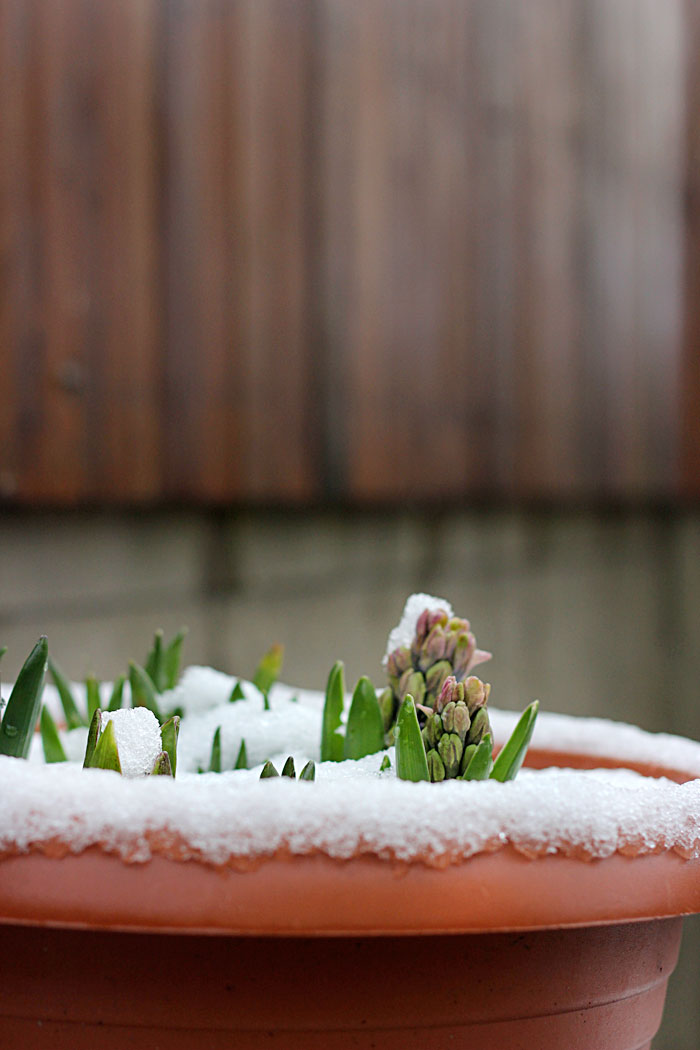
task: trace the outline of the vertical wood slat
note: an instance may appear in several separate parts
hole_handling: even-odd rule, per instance
[[[686,0],[685,13],[687,21],[685,114],[686,118],[684,212],[685,221],[684,340],[682,420],[682,491],[685,496],[696,499],[700,496],[700,8],[694,0]]]
[[[520,496],[664,496],[676,492],[680,349],[684,17],[698,17],[684,0],[531,0],[226,0],[2,0],[2,182],[0,327],[9,393],[0,394],[0,495],[31,502],[162,499],[303,501],[324,494],[354,499],[459,498],[473,492]],[[684,444],[692,450],[693,414],[688,394]],[[685,373],[694,376],[691,311]],[[685,477],[700,473],[689,451]]]
[[[243,0],[235,4],[213,0],[170,0],[169,9],[167,105],[167,298],[168,336],[165,362],[167,381],[167,495],[176,497],[221,501],[231,498],[299,499],[313,495],[314,477],[306,380],[311,369],[307,308],[306,151],[308,36],[307,6],[284,0]]]
[[[356,3],[328,0],[323,154],[327,170],[342,176],[324,180],[328,331],[335,340],[336,371],[348,384],[341,422],[346,456],[337,455],[351,493],[360,498],[459,495],[471,490],[533,496],[665,496],[676,492],[680,253],[682,9],[678,0],[662,7],[650,0],[494,2]],[[448,287],[462,304],[462,324],[450,310]]]
[[[4,489],[26,501],[65,502],[152,497],[158,492],[158,420],[154,410],[157,317],[154,309],[153,162],[147,80],[149,52],[153,42],[153,0],[106,0],[98,5],[82,0],[64,0],[62,4],[0,0],[5,86],[3,93],[3,252],[7,260],[2,279],[3,355],[8,361],[10,386],[3,399],[3,412],[14,405],[14,434],[2,433]]]

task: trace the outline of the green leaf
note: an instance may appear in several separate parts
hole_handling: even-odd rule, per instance
[[[274,765],[268,760],[263,767],[260,775],[260,779],[272,778],[273,777],[278,777],[279,775]]]
[[[154,683],[144,668],[132,662],[129,671],[129,677],[133,707],[144,706],[153,712],[160,722],[163,721],[159,707]]]
[[[100,696],[99,683],[94,676],[89,676],[85,682],[86,690],[87,710],[88,720],[91,720],[95,710],[100,709]]]
[[[171,765],[170,757],[167,751],[162,751],[157,758],[150,775],[163,775],[172,777],[174,776]]]
[[[274,644],[262,658],[257,668],[253,677],[253,683],[264,695],[268,694],[271,687],[277,680],[281,671],[283,660],[284,650],[283,646],[279,644]]]
[[[326,689],[322,723],[321,754],[321,761],[341,761],[343,756],[344,743],[342,734],[338,732],[340,726],[344,703],[344,665],[341,661],[337,661],[330,671]]]
[[[182,628],[174,637],[168,645],[163,654],[162,665],[162,672],[164,689],[173,689],[177,684],[180,673],[181,662],[183,643],[187,633],[187,628]]]
[[[281,776],[290,778],[295,780],[296,776],[294,761],[292,756],[289,756],[285,762],[281,774]]]
[[[354,690],[346,728],[343,753],[345,759],[359,759],[384,749],[384,723],[377,699],[376,690],[368,678],[363,676],[359,680]]]
[[[42,743],[46,764],[67,761],[67,757],[63,748],[56,725],[47,707],[43,705],[41,713],[41,718],[40,722]]]
[[[526,708],[521,716],[511,736],[496,758],[490,778],[502,782],[514,779],[521,767],[534,730],[539,707],[539,701],[535,701]]]
[[[121,773],[121,765],[117,746],[113,721],[109,720],[98,738],[90,764],[91,768],[109,769]]]
[[[491,735],[487,733],[481,740],[467,765],[464,773],[461,778],[464,780],[483,780],[488,778],[493,768],[493,761],[492,757],[493,743]]]
[[[108,708],[109,711],[115,711],[121,709],[123,705],[123,693],[125,681],[125,676],[121,675],[115,680]]]
[[[386,753],[382,760],[380,767],[379,772],[383,772],[391,768],[391,761],[388,755]]]
[[[245,739],[242,738],[234,769],[247,769],[247,762],[248,764],[246,745]]]
[[[398,777],[403,780],[415,781],[430,780],[426,754],[417,717],[413,698],[408,694],[399,709],[395,730],[396,760],[396,772]]]
[[[7,646],[4,646],[0,647],[0,660],[2,660],[2,657],[6,654],[7,650]]]
[[[213,737],[210,759],[209,766],[209,772],[221,773],[221,725],[216,730]]]
[[[170,764],[171,774],[175,778],[177,765],[177,747],[180,725],[180,720],[179,716],[175,715],[166,720],[161,727],[161,738],[163,750],[168,754]]]
[[[55,662],[49,657],[49,669],[60,698],[66,721],[66,726],[69,730],[89,724],[80,713],[75,702],[68,680]]]
[[[93,715],[89,728],[86,745],[86,750],[83,764],[83,768],[88,768],[92,767],[94,754],[101,727],[101,716],[102,712],[98,709]]]
[[[229,702],[234,703],[245,699],[245,695],[239,680],[237,681],[233,688],[233,689],[229,698]]]
[[[270,711],[271,709],[269,698],[267,693],[263,693],[263,711]]]
[[[152,647],[148,654],[144,665],[144,669],[151,679],[157,692],[160,693],[164,691],[165,686],[163,640],[163,631],[160,629],[156,631]]]
[[[46,637],[42,636],[31,651],[19,673],[7,704],[0,729],[0,754],[22,758],[27,758],[41,707],[41,700],[48,658],[48,645]]]
[[[315,763],[310,759],[305,765],[299,775],[299,780],[311,781],[315,781]]]

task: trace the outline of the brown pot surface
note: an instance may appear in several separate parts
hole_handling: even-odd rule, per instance
[[[510,846],[438,869],[420,863],[402,864],[367,856],[341,862],[321,855],[306,857],[277,856],[248,871],[156,856],[144,864],[127,863],[96,848],[58,859],[37,853],[6,858],[0,864],[0,921],[119,929],[176,930],[253,935],[323,935],[453,933],[586,925],[672,916],[700,910],[700,860],[684,860],[673,853],[627,857],[617,854],[603,860],[585,861],[559,855],[528,859]]]
[[[448,1050],[638,1050],[648,1046],[659,1025],[668,978],[677,959],[681,920],[669,920],[578,929],[464,936],[276,939],[140,934],[0,926],[0,1045],[20,1050],[248,1050]]]

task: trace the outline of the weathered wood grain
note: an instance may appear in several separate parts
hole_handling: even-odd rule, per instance
[[[700,495],[700,7],[695,0],[686,0],[685,9],[687,24],[686,36],[685,157],[685,183],[683,199],[683,212],[685,221],[684,348],[682,383],[682,491],[685,496],[696,500]]]
[[[697,38],[697,4],[689,0],[321,0],[0,0],[0,342],[4,379],[0,391],[0,500],[23,504],[135,503],[156,501],[257,502],[460,500],[476,496],[524,499],[653,499],[700,491],[698,264],[697,62],[687,41]]]

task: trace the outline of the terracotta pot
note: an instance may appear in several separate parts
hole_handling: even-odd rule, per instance
[[[683,913],[700,910],[700,863],[670,853],[587,861],[556,855],[530,860],[508,847],[439,869],[420,863],[400,864],[369,856],[339,862],[324,856],[278,856],[247,869],[179,861],[163,852],[144,864],[128,864],[95,848],[62,857],[36,852],[0,860],[0,1045],[31,1050],[235,1048],[431,1050],[478,1046],[480,1050],[645,1050],[659,1027],[668,978],[676,962]]]

